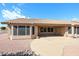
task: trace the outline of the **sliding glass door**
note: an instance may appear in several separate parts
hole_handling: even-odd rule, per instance
[[[25,35],[25,26],[18,26],[18,35]]]
[[[30,26],[13,26],[13,35],[30,35]]]
[[[79,27],[77,27],[77,34],[79,34]]]

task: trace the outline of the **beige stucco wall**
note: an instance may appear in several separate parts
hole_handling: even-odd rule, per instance
[[[62,28],[55,28],[55,33],[61,35],[62,35],[62,31],[63,33]]]
[[[67,34],[66,31],[67,33],[67,27],[57,27],[59,28],[55,28],[55,33],[63,36]]]
[[[39,31],[39,35],[43,35],[42,36],[47,34],[48,35],[57,36],[55,35],[64,36],[68,34],[67,32],[69,30],[67,28],[69,27],[65,26],[61,27],[63,26],[56,26],[58,27],[52,26],[54,28],[53,32],[40,32],[40,29]]]
[[[63,36],[68,37],[72,37],[72,34],[69,34],[68,31],[68,26],[64,26],[66,27],[58,28],[56,29],[56,33],[58,33],[62,35]],[[78,35],[77,34],[77,36],[78,36]]]

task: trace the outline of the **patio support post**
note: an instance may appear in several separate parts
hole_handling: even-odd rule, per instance
[[[72,36],[74,36],[74,26],[72,24]]]
[[[30,36],[32,39],[32,26],[30,26]]]
[[[17,37],[18,35],[18,25],[17,27]]]
[[[68,33],[68,27],[65,27],[65,33],[64,37],[67,37]]]
[[[13,25],[11,25],[11,33],[10,40],[12,40],[13,32]]]
[[[76,31],[75,35],[77,38],[77,26],[76,25],[75,30],[76,28],[75,33]]]
[[[37,39],[38,37],[38,26],[35,26],[35,35]]]
[[[8,26],[8,33],[9,37],[11,34],[11,30],[9,24]]]

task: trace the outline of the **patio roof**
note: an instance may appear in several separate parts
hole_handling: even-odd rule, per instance
[[[5,22],[0,22],[3,24],[11,24],[15,23],[20,24],[18,23],[25,24],[71,24],[71,22],[60,20],[54,20],[42,19],[31,19],[23,18],[19,18],[17,19],[9,20]]]
[[[79,21],[72,21],[72,25],[79,25]]]

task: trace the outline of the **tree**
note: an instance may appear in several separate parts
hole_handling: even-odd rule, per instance
[[[6,27],[1,27],[1,30],[6,30]]]

